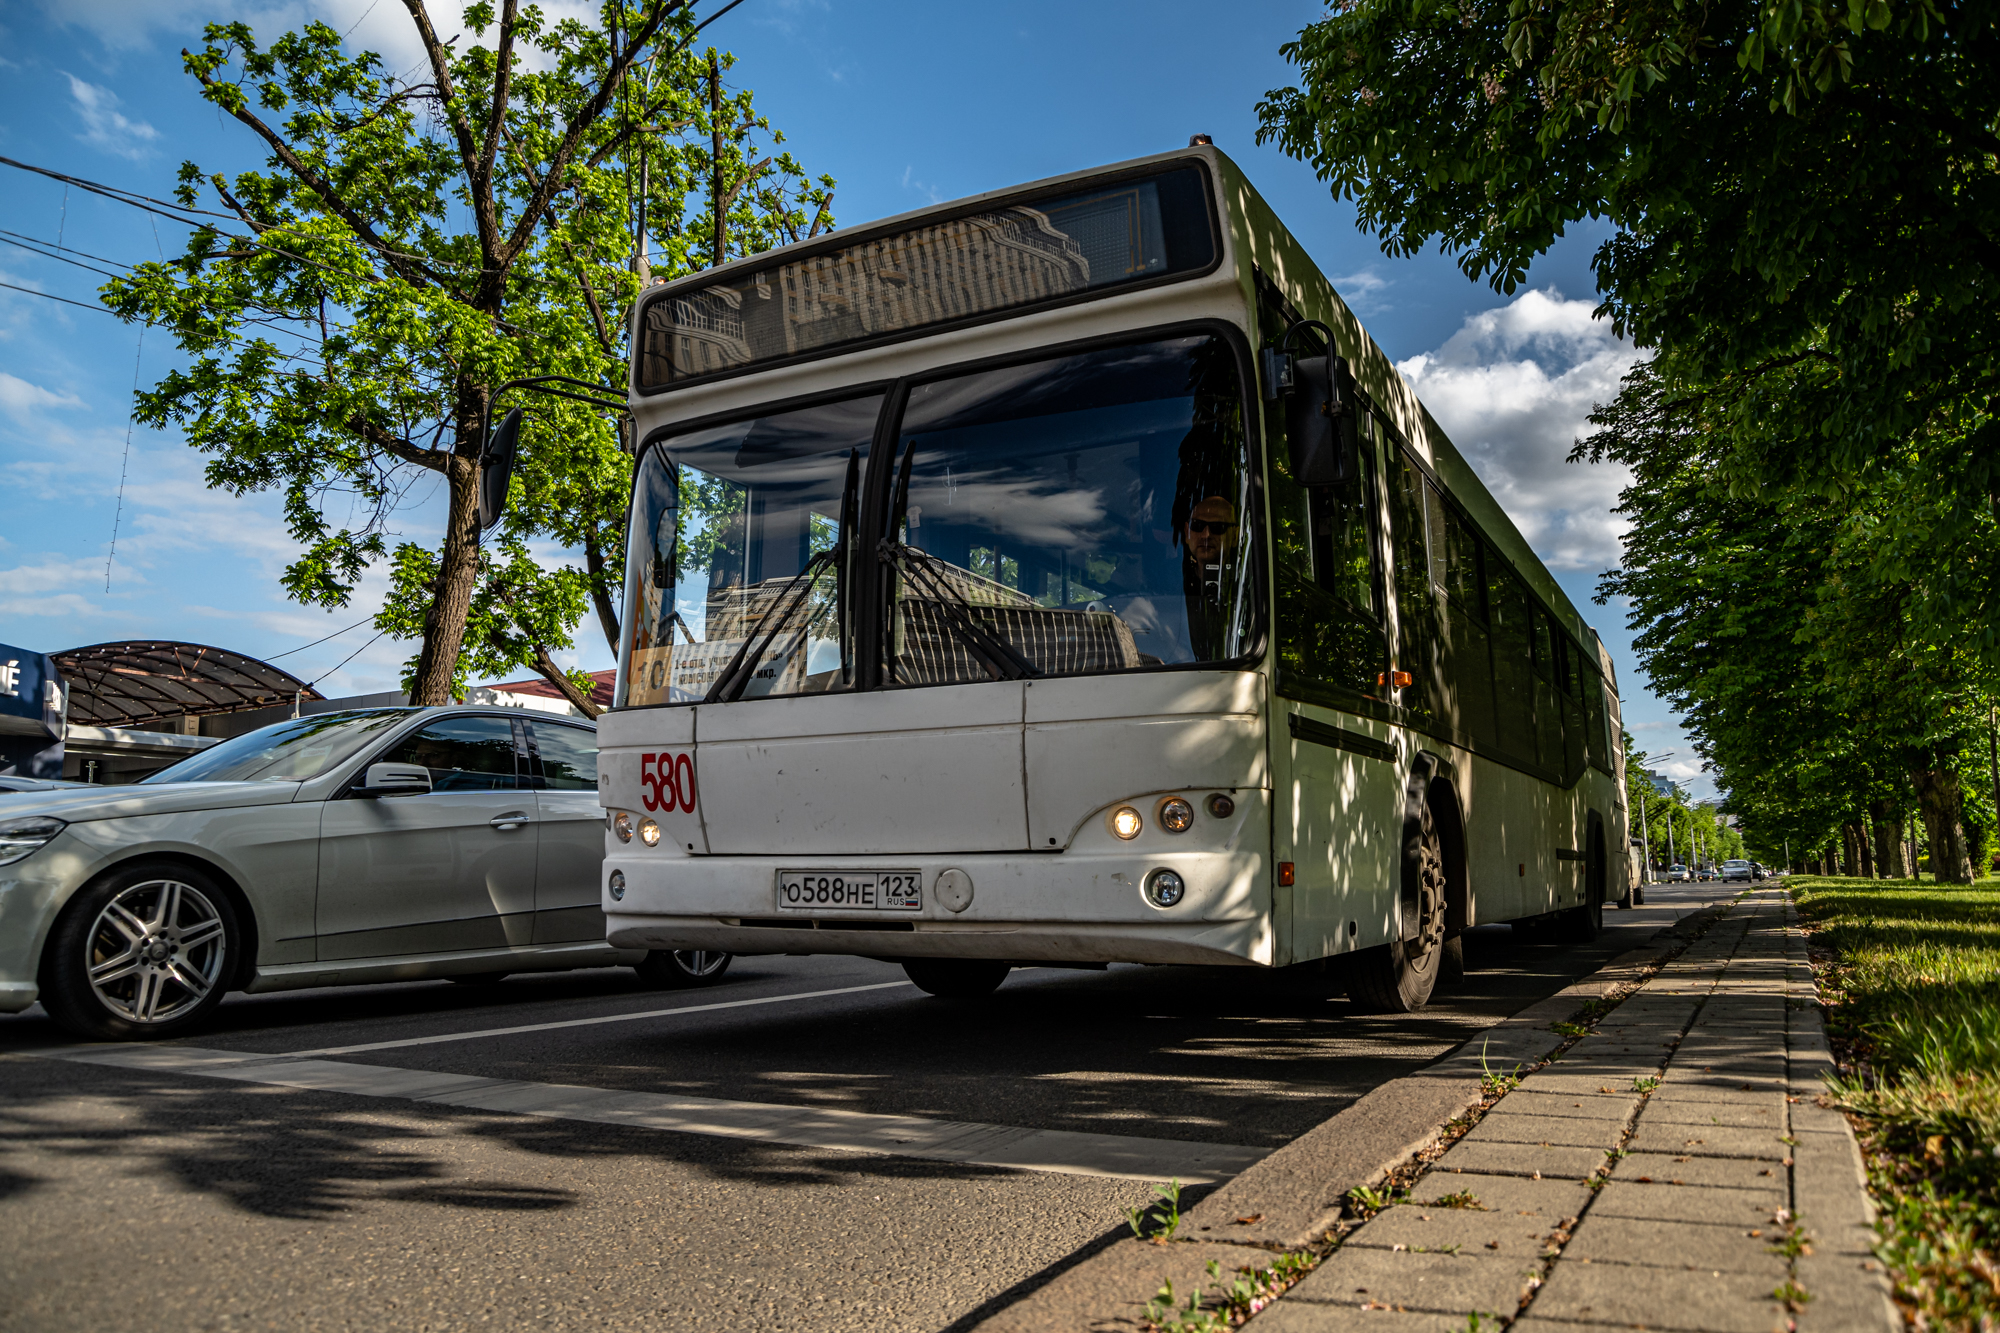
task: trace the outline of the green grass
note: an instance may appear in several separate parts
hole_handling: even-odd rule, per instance
[[[1864,1120],[1872,1185],[1881,1214],[1881,1252],[1906,1296],[1935,1327],[1977,1327],[2000,1319],[2000,881],[1986,879],[1973,886],[1795,877],[1788,881],[1819,947],[1832,947],[1837,959],[1821,981],[1832,1035],[1850,1067],[1834,1091],[1837,1102]]]

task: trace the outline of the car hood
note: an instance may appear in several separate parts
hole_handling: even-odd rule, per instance
[[[0,820],[44,816],[75,822],[252,806],[290,803],[302,784],[290,781],[192,782],[73,788],[55,791],[14,793],[0,804]]]

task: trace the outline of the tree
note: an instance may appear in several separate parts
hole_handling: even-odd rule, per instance
[[[1654,688],[1681,711],[1698,749],[1722,774],[1733,805],[1766,844],[1788,838],[1805,848],[1884,822],[1885,807],[1897,808],[1889,774],[1902,774],[1923,813],[1939,878],[1969,881],[1957,777],[1972,715],[1985,707],[1975,659],[1951,643],[1928,638],[1909,611],[1916,591],[1875,574],[1872,544],[1897,520],[1898,496],[1869,494],[1839,502],[1810,494],[1763,500],[1736,494],[1723,474],[1727,444],[1712,427],[1702,398],[1674,398],[1649,362],[1629,373],[1617,399],[1591,415],[1598,431],[1575,448],[1572,461],[1614,459],[1633,469],[1618,510],[1630,519],[1621,567],[1603,576],[1599,599],[1629,598],[1636,653]]]
[[[742,92],[724,101],[707,77],[722,58],[695,54],[688,0],[610,0],[594,27],[505,0],[464,9],[470,43],[442,41],[423,0],[404,0],[428,65],[416,83],[392,75],[374,53],[345,54],[339,33],[317,22],[260,50],[245,24],[210,25],[202,50],[182,54],[203,96],[251,131],[270,152],[267,169],[226,178],[183,165],[180,201],[192,208],[207,188],[237,223],[197,230],[179,260],[144,266],[103,289],[114,311],[169,326],[192,363],[139,396],[140,419],[183,427],[191,445],[210,453],[209,484],[238,492],[279,489],[300,554],[283,576],[287,591],[306,604],[344,605],[368,565],[387,559],[393,584],[377,627],[421,642],[405,678],[413,703],[448,703],[470,669],[536,668],[589,713],[585,684],[556,669],[550,654],[570,646],[576,621],[590,606],[615,644],[618,531],[629,470],[610,423],[570,402],[537,401],[523,431],[515,497],[505,525],[482,541],[476,500],[496,386],[529,375],[568,375],[623,397],[627,309],[651,271],[649,237],[665,234],[662,269],[687,271],[689,216],[704,212],[685,184],[702,165],[728,191],[753,240],[776,234],[810,209],[817,225],[830,224],[831,180],[812,184],[788,154],[743,169],[748,138],[768,129]],[[448,515],[437,542],[388,545],[396,509],[425,482],[443,488]],[[530,542],[548,538],[584,553],[583,570],[530,557]]]
[[[1893,525],[1872,551],[1882,581],[1912,587],[1911,623],[1926,638],[1965,637],[1989,662],[2000,658],[2000,428],[1994,394],[2000,370],[2000,64],[1993,0],[1826,0],[1614,5],[1608,0],[1346,0],[1284,48],[1301,80],[1262,103],[1260,137],[1311,163],[1394,255],[1442,244],[1469,274],[1510,292],[1569,225],[1596,216],[1616,229],[1594,259],[1605,313],[1642,346],[1657,349],[1656,372],[1679,396],[1700,397],[1723,477],[1735,492],[1843,497],[1888,486],[1911,500],[1914,520]]]

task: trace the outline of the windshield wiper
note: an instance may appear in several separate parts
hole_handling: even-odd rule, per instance
[[[771,644],[809,597],[817,575],[836,561],[848,541],[858,482],[858,451],[851,448],[840,507],[841,527],[833,546],[813,554],[772,600],[767,625],[759,634],[747,632],[744,641],[704,697],[704,704],[738,699]],[[844,604],[844,577],[836,564],[837,598]],[[847,670],[844,618],[841,622],[843,679]],[[800,647],[795,641],[786,656]],[[845,613],[843,605],[837,607],[837,616]],[[811,632],[809,622],[802,635]]]
[[[944,615],[946,624],[994,679],[1015,680],[1043,675],[1040,669],[1005,640],[974,620],[974,609],[940,567],[948,567],[927,553],[898,539],[906,514],[915,443],[912,439],[906,446],[901,462],[891,512],[888,536],[878,542],[877,559],[895,568],[907,581],[929,596]]]
[[[944,622],[994,679],[1015,680],[1043,675],[1042,671],[1001,636],[977,622],[974,608],[940,570],[943,563],[918,548],[885,537],[878,545],[878,558],[896,568],[914,589],[924,594],[943,612]]]

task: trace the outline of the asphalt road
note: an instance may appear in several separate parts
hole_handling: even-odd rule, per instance
[[[145,1069],[53,1058],[66,1042],[35,1009],[0,1023],[0,1331],[150,1326],[178,1329],[678,1328],[784,1330],[940,1330],[968,1326],[1111,1238],[1159,1179],[1208,1153],[1245,1160],[1287,1142],[1379,1084],[1419,1067],[1722,894],[1720,885],[1654,886],[1647,908],[1606,911],[1606,931],[1587,947],[1528,942],[1501,926],[1468,935],[1469,977],[1415,1017],[1356,1016],[1342,1000],[1305,1005],[1251,985],[1236,971],[1127,967],[1102,972],[1020,970],[988,1001],[955,1004],[924,997],[890,963],[828,957],[740,959],[722,984],[702,991],[647,992],[624,969],[524,977],[481,989],[433,983],[232,997],[206,1032],[144,1051]],[[908,1149],[863,1153],[826,1146],[866,1137]]]

